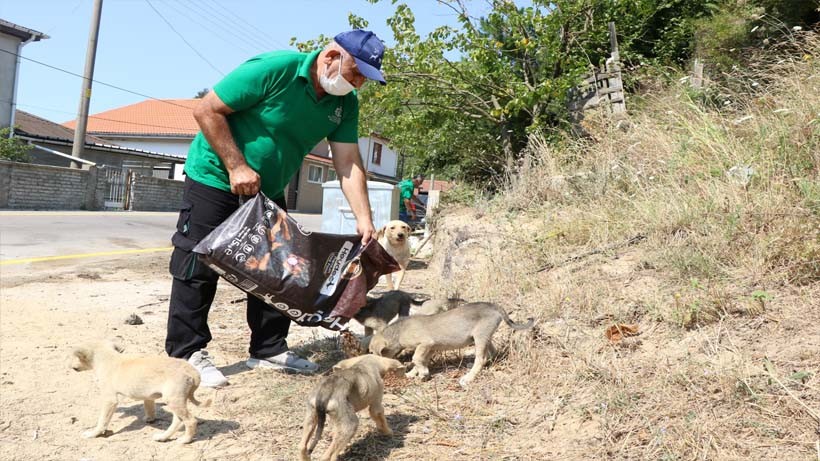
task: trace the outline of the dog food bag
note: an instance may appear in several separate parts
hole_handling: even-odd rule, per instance
[[[380,276],[400,270],[396,261],[373,239],[363,247],[359,235],[338,235],[306,231],[282,209],[260,192],[243,205],[196,246],[193,251],[210,267],[231,283],[246,292],[253,294],[301,325],[320,326],[332,330],[346,330],[346,324],[366,302],[366,293],[376,285]]]

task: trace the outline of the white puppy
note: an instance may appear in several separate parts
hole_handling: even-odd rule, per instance
[[[394,287],[392,274],[386,274],[388,290],[398,290],[400,287],[410,260],[410,251],[409,238],[411,231],[410,226],[404,222],[399,220],[394,220],[389,222],[377,232],[377,239],[379,243],[398,263],[401,269],[398,273],[395,285]]]

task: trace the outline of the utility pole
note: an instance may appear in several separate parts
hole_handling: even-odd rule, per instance
[[[81,158],[85,141],[94,69],[102,6],[104,0],[94,0],[93,12],[88,41],[84,74],[81,92],[80,100],[72,150],[72,156]],[[78,162],[72,161],[71,168],[81,168]]]

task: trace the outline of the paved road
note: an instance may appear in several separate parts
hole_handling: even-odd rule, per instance
[[[23,264],[33,258],[80,259],[121,254],[144,253],[154,251],[167,251],[177,220],[177,213],[133,212],[75,212],[0,211],[0,264],[7,266]],[[292,213],[293,217],[309,230],[318,231],[321,227],[321,215]]]

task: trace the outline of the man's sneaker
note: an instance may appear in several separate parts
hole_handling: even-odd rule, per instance
[[[303,358],[299,357],[289,350],[278,355],[264,358],[258,358],[252,357],[247,360],[246,364],[250,369],[258,368],[262,368],[307,374],[315,373],[320,366]]]
[[[207,387],[220,387],[228,384],[228,380],[212,363],[211,358],[206,350],[201,350],[192,354],[188,360],[189,363],[200,373],[201,381],[201,385]]]

